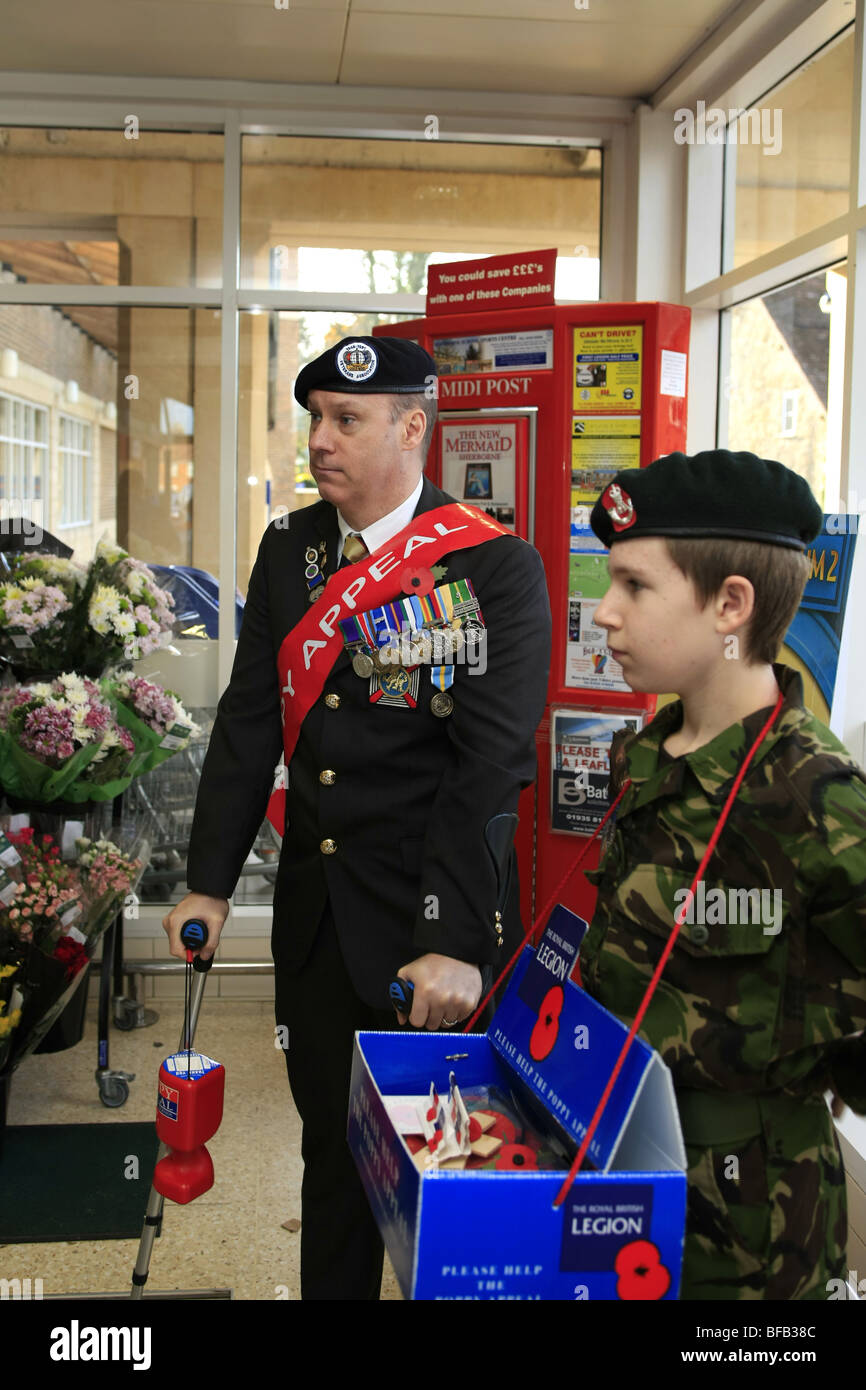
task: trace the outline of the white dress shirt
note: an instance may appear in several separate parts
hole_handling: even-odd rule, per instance
[[[358,533],[348,524],[338,508],[337,515],[340,537],[337,559],[338,565],[342,555],[343,545],[348,534],[360,534],[369,552],[372,553],[385,544],[408,525],[412,518],[422,490],[423,474],[410,496],[396,508]]]

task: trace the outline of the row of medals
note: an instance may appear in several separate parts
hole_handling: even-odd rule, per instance
[[[401,675],[408,680],[408,670],[399,663],[391,643],[387,640],[378,649],[366,648],[355,651],[352,657],[352,668],[359,677],[367,679],[375,673],[379,678],[389,674],[398,682]],[[439,648],[443,656],[456,653],[463,645],[464,638],[459,619],[454,619],[452,627],[440,629]],[[433,641],[428,629],[419,629],[411,634],[410,640],[419,664],[430,662],[433,654]],[[453,697],[446,691],[437,690],[433,694],[430,705],[431,713],[440,718],[448,717],[454,707]],[[397,634],[392,634],[392,640],[401,641]]]
[[[356,651],[352,658],[353,669],[360,678],[369,679],[374,673],[379,676],[390,673],[395,676],[407,675],[406,669],[393,659],[393,650],[387,642],[377,650],[369,648]],[[321,541],[318,550],[310,546],[305,553],[305,576],[309,589],[309,602],[315,602],[324,590],[325,543]],[[418,664],[430,661],[433,649],[432,638],[425,628],[412,634],[412,644],[418,654]],[[429,708],[436,717],[446,718],[454,708],[453,697],[446,691],[435,691]],[[449,629],[441,629],[447,636],[451,654],[455,653],[463,646],[464,636],[459,618],[456,618]],[[439,639],[441,653],[446,654],[443,634]]]

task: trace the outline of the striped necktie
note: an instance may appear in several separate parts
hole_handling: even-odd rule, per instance
[[[357,533],[349,533],[344,542],[340,567],[357,562],[370,553],[361,535]]]

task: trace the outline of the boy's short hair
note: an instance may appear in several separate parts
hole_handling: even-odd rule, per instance
[[[797,609],[810,573],[810,560],[802,551],[755,541],[712,537],[698,539],[663,536],[669,555],[675,564],[694,585],[700,605],[704,608],[717,594],[728,577],[737,574],[749,579],[755,591],[755,610],[742,634],[746,664],[772,663],[776,661],[780,645]]]

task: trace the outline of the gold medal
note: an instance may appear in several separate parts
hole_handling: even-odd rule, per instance
[[[430,709],[434,716],[441,718],[447,717],[453,711],[454,705],[453,699],[449,693],[442,691],[437,691],[433,696],[431,700]]]
[[[379,676],[379,685],[386,695],[394,697],[404,697],[411,688],[409,673],[401,666],[393,666]]]

